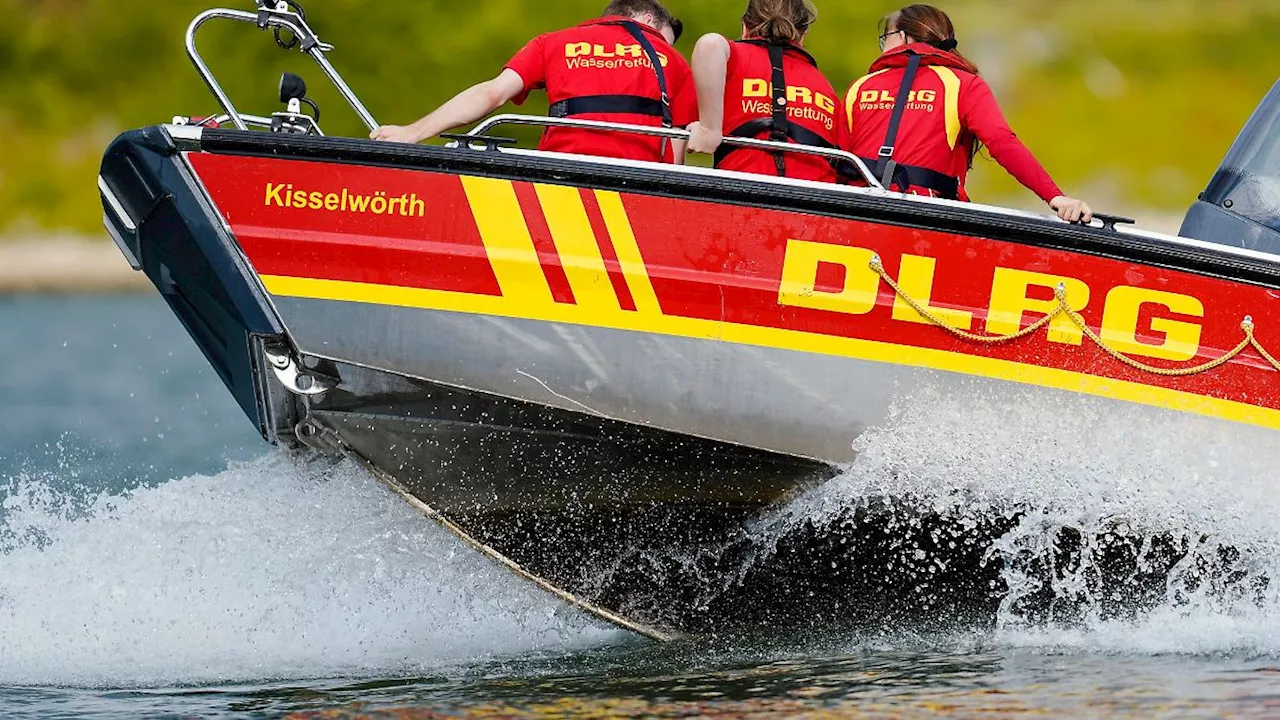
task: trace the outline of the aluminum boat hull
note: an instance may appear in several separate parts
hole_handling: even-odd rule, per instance
[[[892,405],[919,396],[979,388],[1038,387],[1047,402],[1078,394],[1155,407],[1150,423],[1191,414],[1280,428],[1280,387],[1263,343],[1280,348],[1280,325],[1273,325],[1280,262],[1274,256],[1112,228],[1073,227],[1036,216],[849,188],[532,153],[399,146],[243,132],[157,127],[123,135],[106,153],[101,182],[108,227],[127,257],[150,276],[268,442],[346,454],[477,544],[590,607],[653,633],[734,625],[729,599],[709,599],[698,583],[732,567],[743,522],[826,480],[852,459],[855,438],[885,421]],[[989,570],[950,578],[956,597],[989,594]],[[762,621],[760,588],[738,588],[739,624]],[[1241,345],[1247,328],[1259,344]]]

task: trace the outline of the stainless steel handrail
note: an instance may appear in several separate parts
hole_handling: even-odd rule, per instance
[[[275,125],[274,119],[250,114],[241,114],[241,117],[248,126],[272,129]],[[192,124],[198,127],[219,127],[225,123],[232,120],[231,116],[225,113],[210,118],[206,118],[204,121]],[[318,125],[311,125],[320,137],[324,137],[325,135]]]
[[[517,125],[551,127],[565,127],[612,131],[682,140],[689,140],[690,132],[681,129],[634,125],[611,122],[513,114],[503,114],[488,118],[475,127],[467,136],[479,136],[500,125]],[[749,138],[725,137],[724,143],[740,147],[770,151],[777,151],[817,156],[848,161],[856,167],[870,187],[883,190],[883,186],[859,157],[846,151]]]
[[[196,127],[219,127],[232,119],[231,115],[224,113],[203,120],[199,122],[188,123]],[[245,123],[249,126],[265,128],[269,129],[272,125],[272,119],[266,117],[248,114],[241,114],[240,116]]]
[[[262,28],[279,28],[287,30],[300,37],[316,38],[315,34],[301,17],[291,11],[277,10],[264,10],[256,13],[220,8],[199,13],[189,26],[186,35],[186,50],[198,72],[225,112],[238,129],[247,130],[248,126],[214,76],[196,48],[195,37],[199,28],[211,19],[225,19],[254,24]],[[311,57],[348,102],[359,117],[371,131],[380,126],[324,55],[327,46],[317,40],[313,43],[303,45],[303,51]]]

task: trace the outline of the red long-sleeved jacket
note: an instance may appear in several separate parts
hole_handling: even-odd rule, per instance
[[[923,43],[914,43],[885,53],[873,63],[870,74],[853,83],[846,96],[850,151],[865,158],[875,158],[886,138],[890,117],[911,51],[921,56],[921,63],[895,145],[894,161],[900,164],[922,167],[959,179],[961,199],[968,199],[963,187],[969,167],[970,149],[975,138],[987,147],[992,157],[1017,179],[1047,203],[1063,193],[1042,166],[1009,127],[986,81],[965,69],[963,61],[955,55]]]

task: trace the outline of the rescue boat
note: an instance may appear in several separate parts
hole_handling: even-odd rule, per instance
[[[107,148],[98,182],[108,231],[132,266],[150,278],[265,441],[300,452],[345,455],[483,552],[568,601],[651,638],[718,627],[690,586],[698,548],[712,547],[744,522],[831,477],[852,455],[854,438],[883,422],[893,399],[925,384],[944,390],[978,382],[1153,406],[1161,419],[1191,414],[1280,429],[1280,321],[1272,311],[1280,285],[1280,167],[1270,159],[1280,146],[1280,85],[1273,89],[1190,214],[1180,237],[1142,231],[1111,215],[1084,227],[1033,213],[886,192],[868,172],[864,188],[518,149],[492,132],[515,123],[685,137],[681,131],[526,116],[498,115],[446,146],[407,146],[323,135],[295,75],[281,82],[282,112],[247,116],[234,106],[195,48],[197,30],[212,19],[256,25],[312,57],[370,129],[378,124],[327,59],[327,51],[296,5],[259,0],[255,12],[213,9],[194,19],[185,38],[192,61],[224,110],[216,119],[185,119],[124,133]],[[838,152],[734,139],[749,146],[859,161]]]

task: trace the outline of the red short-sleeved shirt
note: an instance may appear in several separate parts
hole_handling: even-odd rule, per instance
[[[602,95],[627,95],[658,100],[661,96],[656,74],[645,52],[628,31],[618,23],[628,18],[604,17],[565,30],[544,34],[533,39],[505,65],[523,78],[525,91],[514,102],[522,104],[530,91],[545,88],[552,104],[568,99]],[[564,128],[548,128],[539,145],[540,150],[595,155],[635,160],[658,161],[662,139],[645,136]],[[638,22],[663,63],[674,127],[685,127],[698,119],[696,91],[688,63],[657,30]],[[609,121],[648,126],[662,126],[661,117],[629,113],[588,113],[573,116],[578,119]],[[672,159],[669,141],[665,160]]]
[[[791,123],[815,133],[834,147],[842,147],[847,130],[842,104],[832,85],[818,68],[813,58],[799,48],[789,47],[784,55],[783,68],[788,90],[788,118]],[[724,109],[724,129],[727,135],[751,120],[772,117],[772,67],[767,47],[756,43],[739,41],[730,43],[731,51],[727,67]],[[829,162],[819,157],[787,152],[785,156],[786,177],[820,181],[836,181],[836,174]],[[774,155],[763,151],[740,149],[727,153],[718,167],[722,169],[773,175],[778,175]],[[767,139],[767,132],[756,136]]]

